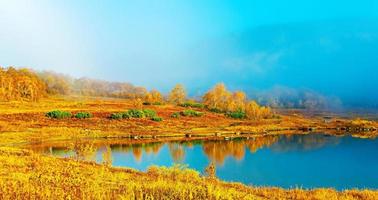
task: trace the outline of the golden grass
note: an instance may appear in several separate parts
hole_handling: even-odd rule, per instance
[[[378,191],[366,190],[348,190],[341,192],[331,189],[322,189],[308,190],[296,189],[286,190],[278,188],[250,187],[236,183],[228,183],[200,176],[198,172],[178,166],[167,168],[152,167],[145,173],[123,168],[114,168],[104,165],[100,165],[90,162],[81,162],[68,159],[62,159],[40,155],[27,150],[1,147],[0,152],[0,199],[330,199],[378,199]]]
[[[188,133],[192,135],[196,135],[209,136],[215,133],[240,133],[259,134],[274,131],[278,134],[278,131],[298,130],[302,127],[331,128],[346,126],[353,123],[347,120],[340,119],[328,124],[324,123],[321,118],[314,118],[310,119],[299,115],[282,115],[280,119],[272,119],[256,121],[231,119],[226,117],[222,114],[212,113],[202,109],[198,109],[206,114],[201,117],[182,117],[178,119],[169,117],[172,113],[181,111],[186,108],[170,105],[155,106],[153,105],[143,107],[155,110],[159,116],[165,119],[161,122],[157,122],[147,119],[112,120],[108,118],[111,113],[123,111],[133,108],[133,103],[129,100],[113,99],[103,99],[76,97],[67,97],[65,98],[57,98],[43,99],[38,102],[6,102],[0,103],[0,134],[4,140],[0,140],[0,145],[28,142],[43,142],[47,140],[55,140],[85,138],[120,137],[126,137],[130,135],[151,135],[170,136],[174,135],[183,136]],[[90,119],[76,119],[72,118],[59,120],[46,118],[44,113],[56,109],[64,110],[74,113],[81,111],[93,113],[94,117]],[[357,135],[373,137],[376,133],[367,135],[361,132]],[[377,122],[369,122],[369,126],[378,127]]]
[[[204,178],[195,171],[176,167],[172,168],[158,168],[154,167],[145,173],[123,168],[115,168],[90,162],[76,161],[72,159],[62,159],[41,155],[27,150],[4,147],[0,147],[0,199],[332,199],[378,199],[378,192],[370,190],[350,190],[339,192],[332,189],[324,189],[306,190],[298,189],[286,190],[279,188],[249,187],[236,183],[230,183]],[[65,140],[72,140],[79,141],[85,138],[93,139],[107,137],[117,138],[132,135],[157,135],[161,136],[176,135],[182,136],[188,133],[195,135],[205,135],[217,133],[248,133],[257,135],[271,131],[296,130],[302,127],[331,128],[351,125],[360,126],[378,127],[378,122],[357,120],[352,121],[339,119],[327,124],[320,118],[309,119],[299,115],[282,115],[280,119],[254,121],[230,119],[221,114],[200,110],[206,114],[202,117],[184,117],[177,119],[168,117],[174,112],[181,111],[185,108],[169,105],[157,106],[143,106],[146,108],[155,110],[159,116],[164,117],[164,122],[156,122],[146,119],[112,120],[106,118],[113,112],[124,111],[133,107],[132,102],[127,100],[86,98],[69,97],[68,99],[58,98],[43,99],[39,102],[10,102],[0,103],[0,146],[9,146],[32,143],[43,144]],[[55,109],[65,110],[73,112],[84,111],[93,113],[94,117],[90,119],[49,119],[44,116],[45,112]],[[377,133],[361,133],[355,135],[361,137],[375,137]],[[222,160],[224,154],[220,153],[214,155],[218,160]],[[256,144],[251,144],[251,151],[260,147]],[[270,143],[262,141],[260,145],[267,145]],[[242,152],[236,151],[234,155],[238,156]]]

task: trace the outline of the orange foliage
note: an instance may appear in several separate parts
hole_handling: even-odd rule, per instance
[[[162,96],[160,92],[156,90],[150,90],[152,91],[148,92],[144,98],[145,102],[152,103],[150,104],[155,103],[159,103],[163,101],[163,100]]]
[[[180,104],[184,102],[186,98],[186,92],[184,88],[181,84],[177,84],[171,91],[168,97],[169,102],[170,102],[174,104]]]
[[[27,69],[20,69],[18,70],[12,67],[6,68],[0,68],[0,100],[6,101],[13,100],[38,101],[42,97],[46,95],[46,84],[37,77],[34,73]]]

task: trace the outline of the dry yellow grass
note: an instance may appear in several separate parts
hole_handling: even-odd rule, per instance
[[[0,147],[0,199],[332,199],[378,199],[378,192],[369,190],[350,190],[339,192],[332,189],[319,189],[311,190],[250,187],[236,183],[227,183],[202,177],[196,172],[192,170],[176,168],[152,168],[146,173],[139,172],[131,169],[118,168],[70,159],[61,159],[42,155],[23,149],[4,147]],[[230,119],[223,115],[202,110],[206,114],[202,117],[184,117],[177,119],[168,117],[174,112],[181,111],[185,108],[169,105],[144,107],[157,111],[158,115],[164,117],[164,122],[156,122],[146,119],[112,120],[106,118],[113,112],[124,111],[133,107],[132,102],[127,100],[83,98],[70,97],[69,99],[56,98],[44,99],[39,102],[12,102],[0,103],[0,146],[9,146],[33,143],[41,144],[51,142],[58,142],[62,140],[80,140],[84,138],[94,139],[108,137],[121,137],[129,135],[181,135],[189,133],[195,135],[205,135],[211,133],[245,133],[258,134],[274,131],[296,129],[303,127],[330,128],[346,126],[364,126],[377,127],[377,122],[356,120],[352,121],[339,119],[327,124],[320,118],[309,119],[298,115],[284,115],[279,119],[255,121]],[[44,117],[45,112],[55,109],[65,110],[73,112],[84,111],[93,113],[94,117],[90,119],[76,119],[72,118],[59,120]],[[356,136],[375,136],[376,133],[361,133]],[[251,144],[251,149],[259,148],[257,144]],[[223,159],[221,152],[217,158]],[[261,145],[269,144],[262,141]]]
[[[40,155],[26,150],[1,147],[0,152],[0,199],[7,199],[325,199],[329,200],[338,199],[378,199],[378,191],[364,190],[348,190],[341,192],[331,189],[323,189],[307,190],[295,189],[287,190],[276,188],[250,187],[237,183],[228,183],[200,176],[198,172],[178,166],[170,168],[151,167],[145,174],[131,169],[119,168],[114,168],[89,162],[81,162],[68,159],[62,159]]]
[[[206,114],[201,117],[184,117],[177,119],[169,117],[172,113],[181,111],[186,108],[170,105],[155,106],[151,105],[142,107],[154,110],[165,120],[161,122],[157,122],[147,119],[112,120],[108,118],[111,113],[124,111],[133,108],[132,101],[128,100],[114,99],[103,99],[76,97],[67,97],[65,98],[57,98],[43,99],[38,102],[6,102],[0,103],[0,135],[4,139],[0,141],[0,145],[30,142],[42,142],[48,140],[55,140],[85,138],[122,137],[126,137],[130,135],[159,135],[164,136],[175,135],[179,135],[183,136],[188,133],[192,135],[214,135],[214,133],[242,133],[259,134],[274,131],[277,133],[280,131],[297,130],[303,127],[314,127],[319,129],[352,126],[356,126],[354,121],[353,123],[347,120],[339,119],[331,123],[324,123],[321,118],[308,118],[298,115],[282,115],[280,119],[271,119],[256,121],[231,119],[221,114],[209,112],[204,109],[198,109]],[[56,109],[68,111],[75,113],[81,111],[93,113],[94,117],[90,119],[76,119],[72,118],[59,120],[46,118],[44,113]],[[376,135],[376,131],[374,134],[361,132],[357,135],[370,137]],[[378,127],[377,122],[362,123],[363,126],[367,124],[372,127]]]

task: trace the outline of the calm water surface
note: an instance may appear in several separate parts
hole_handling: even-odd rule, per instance
[[[319,134],[309,135],[271,136],[249,139],[236,139],[229,141],[220,140],[206,141],[163,142],[138,144],[129,144],[125,141],[117,144],[93,144],[87,143],[76,145],[72,148],[64,147],[50,147],[42,149],[47,153],[62,157],[79,156],[84,159],[95,160],[100,163],[106,160],[114,166],[125,166],[145,171],[150,165],[171,166],[175,163],[185,164],[201,172],[212,162],[216,163],[216,174],[221,180],[242,182],[249,185],[268,186],[277,186],[286,188],[295,187],[313,188],[318,187],[333,187],[337,189],[358,188],[367,188],[378,189],[378,139],[361,139],[348,136],[338,137]]]

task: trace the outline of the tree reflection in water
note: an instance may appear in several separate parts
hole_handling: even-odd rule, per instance
[[[74,159],[81,160],[94,160],[96,155],[97,149],[93,142],[80,142],[76,141],[70,144],[69,143],[68,149],[74,152],[74,156],[73,154]]]
[[[333,137],[328,137],[322,134],[310,134],[306,135],[284,135],[280,136],[279,142],[276,143],[270,147],[273,151],[277,152],[300,151],[307,151],[320,148],[325,146],[328,145],[336,145],[340,143],[341,138],[332,136]]]
[[[180,162],[184,160],[185,154],[184,146],[182,144],[178,143],[168,143],[168,145],[169,151],[171,156],[175,163],[176,162]]]
[[[242,160],[245,156],[247,150],[249,150],[252,154],[263,148],[269,148],[275,152],[300,151],[304,151],[322,147],[326,145],[337,145],[341,139],[337,137],[327,137],[322,134],[310,134],[308,135],[282,135],[258,137],[233,139],[228,141],[224,140],[197,140],[174,142],[157,142],[130,144],[125,141],[114,141],[115,144],[108,141],[108,144],[96,143],[90,141],[82,142],[75,142],[69,145],[68,149],[74,152],[75,159],[86,160],[95,160],[96,152],[102,152],[102,163],[109,165],[112,163],[112,153],[117,152],[131,152],[134,158],[137,162],[141,162],[143,154],[150,154],[157,155],[165,144],[169,151],[170,156],[174,162],[181,162],[185,159],[186,151],[192,149],[196,146],[201,147],[203,152],[208,158],[212,162],[218,165],[223,165],[227,157],[232,157],[238,160]],[[58,151],[62,148],[54,147]],[[53,147],[49,147],[50,151]]]
[[[239,139],[228,141],[213,141],[205,142],[202,147],[204,152],[210,160],[222,165],[226,157],[230,156],[236,158],[234,159],[240,160],[244,158],[245,154],[245,150],[246,148],[252,153],[256,152],[260,148],[267,147],[278,141],[278,136],[266,136],[264,137],[258,137],[251,139]]]

